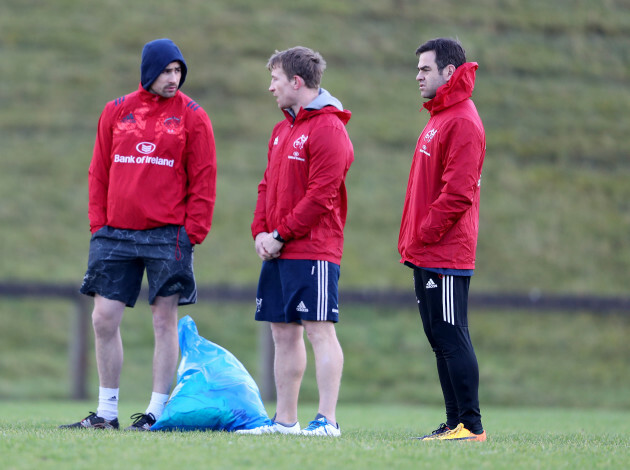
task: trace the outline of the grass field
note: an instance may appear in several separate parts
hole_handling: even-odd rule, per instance
[[[395,245],[414,142],[427,119],[417,92],[415,47],[434,36],[457,36],[480,67],[474,97],[486,127],[488,148],[485,162],[475,292],[532,292],[584,295],[627,295],[630,266],[630,167],[627,111],[630,106],[630,8],[627,0],[477,0],[364,0],[360,2],[317,0],[108,1],[104,2],[6,0],[0,3],[0,49],[5,67],[0,86],[0,260],[1,280],[81,282],[88,253],[87,174],[98,116],[106,102],[133,90],[138,83],[140,51],[146,40],[169,36],[183,49],[190,71],[183,91],[202,104],[212,119],[217,140],[218,168],[217,204],[211,235],[194,253],[198,283],[254,286],[261,265],[254,253],[249,229],[269,133],[280,115],[267,90],[269,75],[263,64],[274,50],[302,44],[321,51],[329,65],[322,83],[354,113],[348,127],[357,157],[348,176],[349,210],[340,288],[411,289],[409,270],[400,266]],[[407,437],[434,429],[441,422],[440,397],[434,365],[414,308],[344,307],[339,333],[346,356],[340,415],[345,434],[339,441],[311,443],[270,438],[252,440],[224,434],[94,435],[59,433],[56,424],[84,416],[95,404],[62,402],[68,395],[68,346],[75,307],[67,302],[0,299],[0,468],[111,468],[117,457],[126,467],[309,468],[624,468],[628,460],[630,315],[600,316],[599,312],[471,311],[471,329],[481,368],[481,398],[490,440],[481,446],[421,446]],[[201,304],[184,311],[196,320],[202,334],[232,351],[258,379],[257,332],[250,305]],[[148,392],[152,338],[146,305],[140,305],[124,319],[125,363],[123,371],[124,417],[139,410]],[[315,400],[312,366],[304,383],[303,399]],[[93,355],[90,350],[90,395],[96,394]],[[310,408],[300,416],[305,422],[313,415]]]
[[[625,469],[630,459],[630,412],[526,408],[487,408],[483,411],[488,440],[484,443],[452,442],[420,442],[410,438],[435,429],[442,418],[442,409],[430,407],[410,407],[391,405],[345,405],[339,408],[338,418],[342,427],[342,435],[339,439],[278,436],[237,436],[231,433],[201,432],[177,433],[144,433],[64,431],[56,429],[59,424],[83,418],[88,412],[85,404],[61,402],[0,402],[0,453],[4,470],[35,469],[187,468],[262,469],[378,469],[459,468],[482,469]],[[314,413],[314,406],[300,408],[300,421],[304,426]],[[127,417],[139,407],[121,407],[121,425],[129,425]]]
[[[218,165],[217,205],[211,235],[196,251],[196,272],[200,283],[254,284],[259,266],[249,230],[271,127],[282,117],[267,89],[270,78],[264,63],[274,50],[301,44],[318,49],[329,63],[322,83],[354,113],[348,127],[357,157],[347,177],[349,204],[342,282],[349,286],[389,288],[407,284],[407,273],[398,266],[397,235],[414,144],[429,115],[418,111],[422,103],[417,90],[415,48],[426,39],[440,35],[457,36],[480,67],[473,97],[484,122],[488,141],[481,198],[481,216],[475,289],[488,292],[537,290],[556,293],[618,295],[627,293],[630,251],[624,249],[630,229],[629,143],[625,116],[630,105],[628,34],[630,30],[629,2],[616,0],[476,0],[363,0],[357,3],[325,0],[228,0],[163,2],[110,0],[103,2],[4,0],[0,5],[0,49],[7,66],[0,85],[2,144],[0,182],[0,279],[80,281],[84,273],[88,251],[87,174],[98,117],[105,103],[137,88],[142,44],[157,37],[171,37],[181,48],[190,69],[183,91],[199,102],[210,115],[216,134]]]

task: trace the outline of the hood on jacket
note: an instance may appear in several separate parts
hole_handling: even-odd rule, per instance
[[[343,111],[343,107],[340,101],[329,93],[326,89],[320,88],[318,96],[310,103],[304,108],[307,110],[313,110],[320,109],[326,106],[335,106],[338,110]]]
[[[180,61],[182,68],[181,79],[178,88],[181,88],[185,80],[187,72],[187,65],[181,52],[175,43],[171,40],[166,38],[151,41],[145,44],[142,52],[141,71],[141,82],[142,86],[145,90],[149,91],[152,84],[162,72],[168,64],[174,61]]]
[[[351,115],[350,111],[344,110],[342,103],[326,90],[320,87],[318,96],[302,110],[303,111],[316,111],[321,110],[329,106],[335,108],[334,112],[342,121],[345,125],[349,120]],[[297,118],[292,108],[287,108],[283,110],[287,116],[293,119]],[[302,109],[299,113],[301,115]]]
[[[458,67],[449,81],[437,89],[436,96],[422,105],[427,109],[431,115],[439,112],[471,97],[474,87],[476,72],[478,65],[476,62],[467,62]]]

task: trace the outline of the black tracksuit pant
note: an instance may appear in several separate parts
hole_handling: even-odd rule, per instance
[[[479,372],[476,356],[469,336],[467,312],[470,276],[457,276],[443,275],[416,267],[414,271],[414,286],[424,330],[437,359],[437,368],[446,408],[446,424],[452,429],[462,422],[469,431],[480,434],[483,430],[478,398]]]

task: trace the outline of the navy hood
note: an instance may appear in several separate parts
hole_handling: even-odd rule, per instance
[[[187,72],[187,65],[181,52],[174,42],[166,38],[151,41],[145,44],[142,52],[141,71],[141,83],[143,88],[148,91],[153,83],[170,62],[179,61],[182,66],[181,80],[178,88],[181,88],[185,80]]]

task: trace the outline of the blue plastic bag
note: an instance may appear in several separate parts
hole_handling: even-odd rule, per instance
[[[247,429],[272,424],[263,405],[259,390],[254,380],[236,357],[225,349],[200,336],[193,320],[189,315],[181,319],[178,324],[179,340],[182,357],[177,374],[177,384],[172,393],[162,415],[151,428],[152,431],[199,430],[233,431],[240,429]]]

